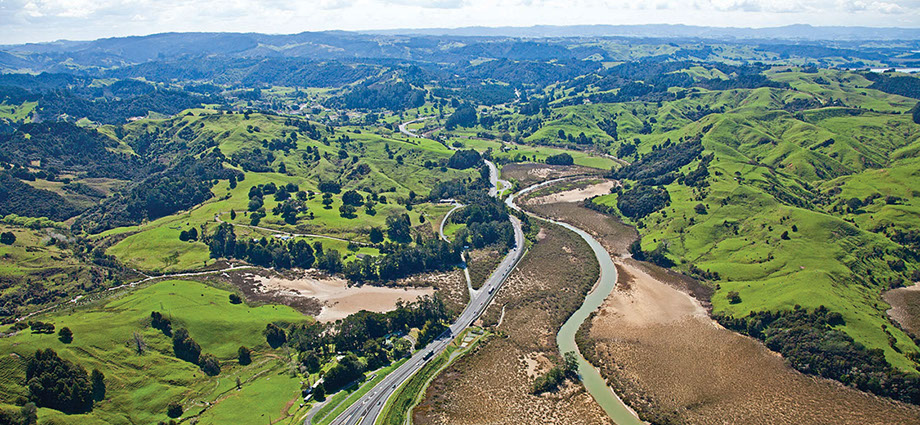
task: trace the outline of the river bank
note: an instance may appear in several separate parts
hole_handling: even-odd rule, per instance
[[[779,355],[770,351],[759,342],[724,329],[708,317],[708,298],[712,290],[685,276],[629,258],[627,247],[636,237],[635,231],[612,218],[574,203],[531,205],[535,211],[576,224],[596,237],[612,256],[618,272],[616,288],[583,326],[578,336],[580,349],[631,407],[637,410],[643,419],[658,423],[720,424],[727,423],[849,424],[920,423],[920,409],[842,386],[835,382],[803,375],[788,367]]]

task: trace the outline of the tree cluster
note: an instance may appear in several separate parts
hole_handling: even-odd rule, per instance
[[[60,358],[56,352],[50,349],[38,350],[26,361],[26,383],[29,393],[29,399],[38,406],[50,408],[67,413],[84,413],[92,410],[94,401],[99,400],[105,395],[104,375],[95,369],[91,377],[83,367],[67,360]]]
[[[574,161],[571,155],[567,153],[561,153],[559,154],[550,156],[546,158],[545,162],[549,165],[560,165],[565,166],[574,164]]]
[[[897,370],[888,363],[882,349],[869,349],[853,340],[850,336],[834,327],[845,324],[842,315],[821,306],[812,311],[797,307],[792,310],[774,312],[768,311],[751,312],[746,316],[738,318],[721,315],[714,316],[725,327],[751,336],[764,342],[767,347],[782,354],[792,366],[801,372],[836,380],[858,389],[912,404],[920,404],[920,377]]]
[[[668,191],[663,188],[651,186],[637,185],[631,189],[622,192],[617,199],[617,207],[624,216],[632,218],[642,218],[667,206],[670,202],[670,197]]]

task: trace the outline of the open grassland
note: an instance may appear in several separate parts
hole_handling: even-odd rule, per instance
[[[596,281],[598,272],[597,263],[587,244],[576,235],[556,226],[548,225],[540,231],[537,241],[503,286],[482,320],[487,324],[496,324],[504,307],[504,318],[496,330],[496,335],[456,361],[434,379],[428,388],[424,399],[415,410],[413,420],[414,424],[535,423],[577,423],[606,424],[610,422],[603,411],[584,390],[580,384],[567,384],[558,391],[538,396],[532,395],[529,390],[536,375],[545,373],[560,356],[555,341],[556,330],[581,303],[585,295]]]
[[[35,109],[38,103],[37,101],[26,101],[21,104],[9,104],[5,101],[0,104],[0,119],[9,120],[15,122],[21,122],[26,120]]]
[[[177,402],[183,405],[188,415],[196,415],[203,410],[202,423],[225,423],[220,418],[233,414],[235,423],[265,423],[264,413],[278,419],[285,404],[299,396],[299,384],[288,374],[285,358],[268,347],[262,334],[266,324],[276,321],[303,322],[311,319],[288,307],[271,305],[256,307],[229,303],[228,292],[195,282],[183,281],[165,281],[129,292],[120,291],[86,306],[76,306],[39,319],[53,323],[57,328],[68,327],[74,332],[73,343],[65,344],[54,335],[34,334],[27,330],[0,340],[0,355],[3,359],[0,391],[4,400],[13,400],[27,393],[23,386],[25,358],[38,349],[52,348],[65,358],[90,369],[97,368],[105,374],[107,381],[107,396],[89,414],[63,416],[48,409],[39,409],[40,419],[60,417],[67,423],[152,423],[167,419],[165,412],[168,403]],[[186,328],[205,353],[213,354],[221,361],[222,373],[209,378],[196,366],[176,358],[173,353],[171,339],[149,325],[151,311],[158,311],[172,320],[173,329]],[[237,348],[242,345],[254,349],[253,362],[248,366],[237,365]],[[136,349],[135,334],[144,341],[145,349],[139,354]],[[236,376],[244,383],[242,392],[235,389]],[[261,409],[247,409],[257,404]]]
[[[596,155],[587,152],[539,145],[534,146],[514,144],[504,144],[500,141],[476,139],[464,139],[459,141],[467,148],[471,148],[481,151],[491,148],[493,158],[511,161],[532,161],[543,162],[547,157],[564,153],[571,155],[576,165],[605,170],[618,166],[617,162],[610,158]],[[505,146],[504,151],[501,146]]]

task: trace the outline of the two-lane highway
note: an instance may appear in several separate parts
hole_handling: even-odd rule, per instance
[[[431,359],[443,352],[453,339],[470,325],[483,313],[524,254],[524,237],[520,221],[512,215],[510,219],[514,229],[515,244],[492,274],[486,281],[481,289],[472,294],[468,305],[447,332],[418,352],[396,370],[392,372],[366,394],[342,412],[331,424],[335,425],[371,425],[375,423],[387,401],[399,387],[416,373]],[[487,161],[490,168],[494,191],[489,191],[494,197],[497,192],[494,187],[497,182],[497,170],[493,164]]]

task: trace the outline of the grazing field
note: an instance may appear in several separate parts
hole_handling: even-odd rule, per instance
[[[505,313],[501,326],[496,327],[496,335],[455,362],[432,381],[423,400],[416,409],[413,418],[414,424],[469,424],[484,423],[607,424],[611,422],[580,384],[567,383],[557,391],[537,396],[529,391],[536,376],[546,372],[560,357],[555,342],[555,333],[572,312],[579,306],[597,278],[598,268],[590,249],[577,235],[552,225],[546,225],[540,232],[536,242],[504,285],[482,320],[487,324],[496,324],[504,305]]]
[[[302,202],[293,220],[285,221],[278,212],[284,200],[265,192],[259,209],[264,213],[257,226],[290,233],[322,235],[368,243],[371,227],[384,228],[386,218],[395,214],[408,214],[413,227],[435,221],[450,208],[421,201],[439,181],[467,180],[476,170],[457,170],[443,166],[453,152],[440,143],[425,139],[402,140],[356,129],[324,130],[313,135],[325,138],[339,137],[336,144],[311,139],[304,135],[291,141],[292,149],[273,150],[265,157],[262,150],[269,139],[279,141],[300,130],[285,117],[261,114],[220,114],[208,109],[193,109],[184,115],[162,120],[140,120],[125,126],[128,132],[175,131],[188,132],[188,144],[203,149],[213,142],[222,154],[246,164],[231,167],[243,171],[246,177],[234,185],[223,179],[211,188],[213,198],[192,208],[136,225],[111,229],[100,234],[98,238],[114,238],[107,252],[134,268],[155,273],[200,269],[212,263],[206,245],[193,241],[179,241],[180,231],[196,228],[202,236],[216,227],[215,217],[239,225],[253,225],[250,192],[258,185],[296,186],[289,196]],[[343,193],[353,189],[365,200],[374,199],[374,207],[370,210],[360,203],[351,216],[342,215]],[[325,204],[319,182],[338,182],[340,187],[334,190],[330,202]],[[272,232],[261,230],[242,231],[242,226],[237,230],[255,237],[270,236]],[[405,206],[411,197],[415,205]],[[230,217],[231,210],[237,214],[235,219]],[[257,157],[267,163],[253,162]]]
[[[107,297],[84,306],[77,306],[38,318],[59,328],[68,327],[73,331],[73,342],[65,344],[54,335],[38,334],[24,330],[2,340],[0,351],[2,358],[0,394],[4,400],[13,400],[27,393],[23,385],[25,359],[38,349],[51,348],[64,358],[90,369],[97,368],[106,375],[107,397],[95,407],[91,413],[66,416],[67,423],[155,423],[166,419],[166,406],[172,402],[180,403],[190,416],[206,410],[202,423],[220,423],[219,417],[235,411],[236,423],[263,423],[262,414],[269,413],[276,418],[286,403],[299,395],[299,385],[288,375],[284,356],[269,348],[262,333],[268,323],[276,321],[308,322],[312,319],[288,307],[271,305],[256,307],[229,303],[229,292],[195,282],[174,280],[156,283],[130,292],[113,292]],[[171,320],[174,329],[185,328],[205,353],[216,355],[222,367],[220,376],[208,377],[197,366],[179,359],[173,353],[171,339],[150,325],[151,311],[158,311]],[[242,345],[254,349],[253,362],[247,366],[239,366],[236,351]],[[61,416],[59,412],[41,408],[39,418]],[[266,410],[255,411],[247,409],[257,398]],[[234,381],[237,376],[245,383],[241,392],[236,392]],[[141,353],[137,349],[137,339],[143,340]],[[210,416],[215,422],[205,421]]]
[[[500,161],[504,160],[512,162],[527,161],[543,162],[548,157],[564,153],[571,155],[576,165],[597,169],[606,170],[619,166],[617,162],[610,158],[593,154],[587,152],[537,145],[532,146],[513,144],[506,144],[506,149],[502,151],[502,143],[497,141],[474,139],[464,139],[460,142],[467,148],[472,148],[482,151],[491,148],[493,152],[493,158]]]
[[[134,273],[116,265],[94,262],[86,256],[76,256],[74,250],[82,249],[81,245],[62,228],[36,226],[37,228],[0,223],[0,233],[12,233],[17,240],[12,245],[0,244],[0,309],[8,316],[20,316],[88,292],[97,291],[138,276]],[[40,220],[21,218],[22,223],[35,223]]]

